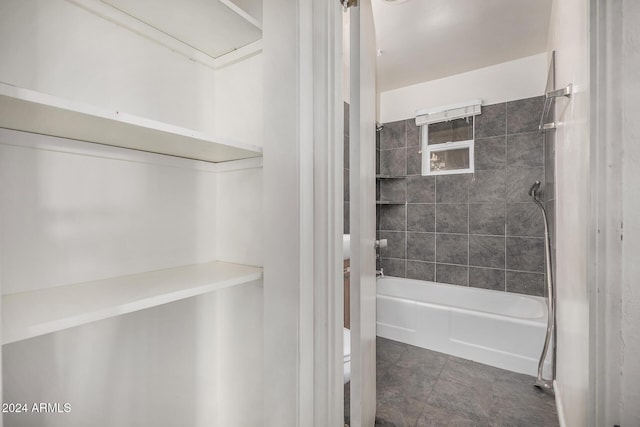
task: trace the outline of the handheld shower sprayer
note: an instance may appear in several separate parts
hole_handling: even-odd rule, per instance
[[[541,185],[541,181],[535,181],[527,194],[532,198],[534,203],[540,208],[542,214],[544,226],[545,248],[545,265],[548,302],[548,314],[547,329],[544,343],[538,365],[537,377],[534,385],[543,390],[553,394],[553,383],[556,377],[556,339],[555,308],[555,289],[553,280],[553,276],[549,230],[549,226],[546,209],[544,205],[539,198],[539,192]],[[551,379],[545,379],[543,376],[544,365],[547,353],[551,349],[552,354],[551,361]]]
[[[537,199],[537,194],[541,185],[541,182],[539,181],[535,181],[528,193],[529,196],[535,199]]]

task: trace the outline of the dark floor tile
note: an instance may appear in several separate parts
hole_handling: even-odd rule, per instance
[[[377,354],[378,366],[385,366],[383,373],[379,367],[377,378],[378,387],[376,425],[387,426],[542,426],[558,427],[557,415],[553,398],[533,387],[534,377],[512,372],[390,340],[377,338]],[[345,411],[349,404],[348,387],[345,387]]]
[[[423,409],[422,413],[418,419],[416,426],[419,427],[479,427],[488,425],[488,421],[483,421],[458,413],[453,413],[450,411],[427,404]]]
[[[437,381],[439,371],[432,372],[417,364],[409,367],[398,366],[397,364],[388,368],[380,377],[377,381],[377,392],[378,402],[383,401],[389,402],[404,396],[408,396],[423,401],[428,397]]]
[[[405,396],[398,396],[392,399],[384,399],[378,400],[376,413],[375,426],[380,427],[412,427],[416,425],[418,417],[421,415],[424,404],[421,400],[415,399]]]
[[[384,369],[396,363],[409,346],[406,344],[391,340],[379,337],[376,337],[376,358],[378,365],[378,367]],[[381,373],[379,368],[379,373]]]
[[[491,395],[480,388],[476,388],[465,384],[441,378],[436,384],[427,401],[429,405],[445,410],[451,413],[459,414],[464,416],[479,424],[487,423],[493,401]]]
[[[479,389],[484,389],[491,390],[495,381],[501,370],[485,365],[465,359],[454,357],[450,357],[443,369],[440,378],[446,380],[455,382]]]
[[[524,413],[519,410],[498,406],[492,409],[489,419],[491,420],[489,426],[494,427],[545,427],[544,415],[537,413]]]
[[[522,379],[506,373],[498,378],[493,387],[493,399],[495,403],[491,416],[498,424],[493,425],[534,426],[558,426],[558,421],[554,398],[533,386],[534,381],[533,377],[522,375]]]
[[[397,366],[408,368],[414,367],[418,367],[424,371],[426,375],[437,378],[440,374],[448,359],[448,356],[442,353],[427,350],[416,346],[406,345],[407,347],[400,357],[396,362]]]

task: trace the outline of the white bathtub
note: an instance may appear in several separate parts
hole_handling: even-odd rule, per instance
[[[508,370],[535,376],[546,332],[547,311],[545,299],[538,297],[393,277],[386,277],[377,280],[377,336],[452,355]],[[545,363],[545,375],[550,375],[550,351]]]

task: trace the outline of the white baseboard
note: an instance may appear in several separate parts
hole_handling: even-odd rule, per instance
[[[556,379],[553,382],[553,387],[555,396],[555,400],[558,417],[560,427],[567,427],[566,419],[564,413],[564,408],[562,400],[562,395],[560,392],[560,388]]]

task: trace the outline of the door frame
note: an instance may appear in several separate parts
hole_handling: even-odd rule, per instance
[[[343,121],[342,90],[342,17],[339,2],[321,2],[309,0],[265,0],[263,17],[264,119],[263,187],[264,191],[264,422],[265,426],[343,426],[342,340],[343,304],[342,283]]]
[[[350,425],[354,427],[373,426],[375,422],[376,406],[376,234],[375,144],[376,140],[376,90],[375,79],[376,73],[375,36],[371,0],[359,0],[357,5],[350,8],[350,49],[350,121],[349,144],[351,261],[350,298],[351,350]]]

